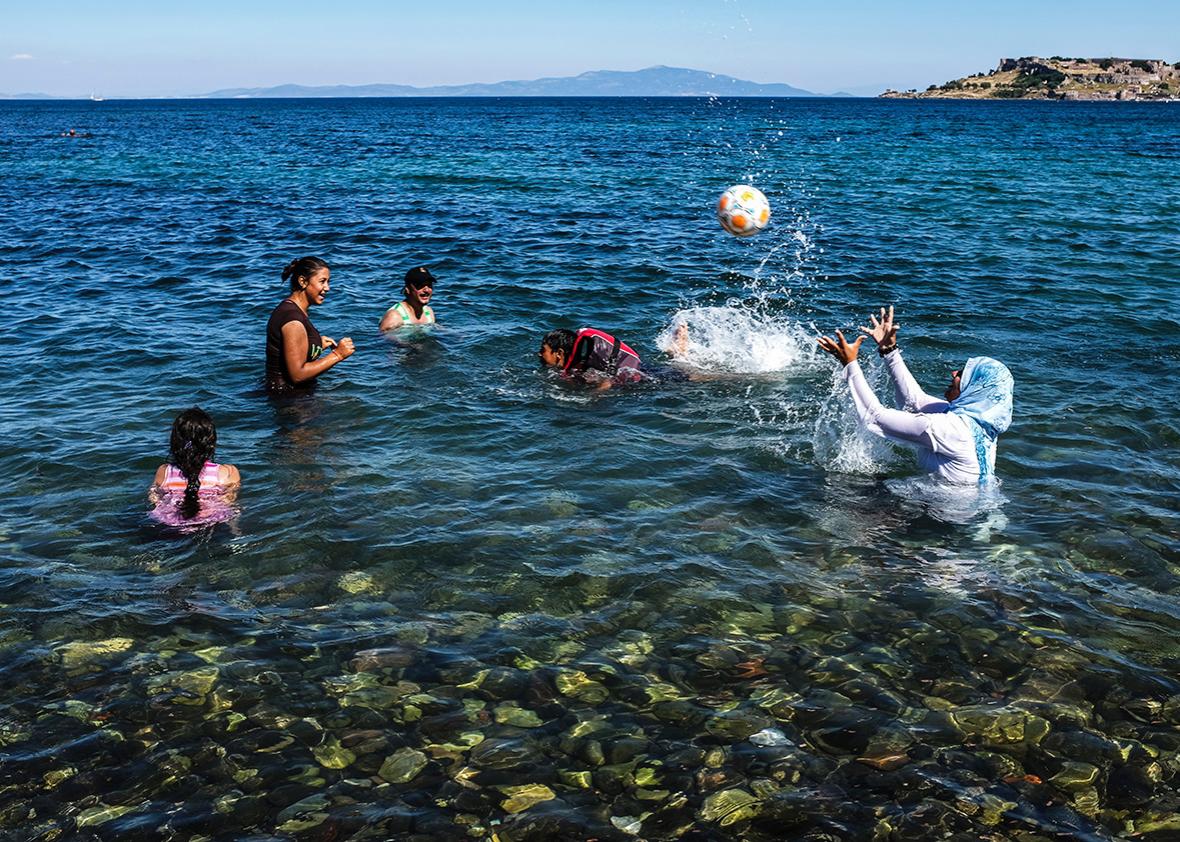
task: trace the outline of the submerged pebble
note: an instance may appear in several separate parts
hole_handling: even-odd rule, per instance
[[[713,794],[705,798],[699,814],[701,819],[707,822],[715,822],[722,826],[727,826],[744,820],[753,818],[758,815],[762,804],[761,800],[745,790],[739,789],[727,789]]]
[[[381,778],[390,783],[399,784],[406,783],[414,779],[426,766],[428,762],[426,755],[417,750],[406,747],[398,750],[388,757],[382,764],[378,773]]]
[[[78,814],[76,821],[77,827],[89,827],[102,825],[136,809],[136,806],[114,805],[99,805],[87,809]]]
[[[130,650],[134,644],[134,640],[126,637],[116,637],[102,640],[90,641],[76,641],[63,644],[58,650],[64,667],[69,670],[76,670],[89,667],[104,659]]]
[[[501,791],[507,796],[501,804],[502,809],[509,813],[518,813],[529,809],[537,804],[554,799],[556,794],[548,787],[540,784],[529,784],[525,785],[500,787]]]

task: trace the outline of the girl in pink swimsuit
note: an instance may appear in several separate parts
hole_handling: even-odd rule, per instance
[[[181,412],[172,425],[169,462],[158,468],[148,497],[154,506],[152,518],[171,526],[201,525],[227,520],[237,513],[233,505],[240,482],[240,474],[234,465],[213,463],[217,438],[215,425],[211,417],[201,409],[195,407]]]

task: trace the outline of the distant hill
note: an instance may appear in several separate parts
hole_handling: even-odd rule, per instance
[[[646,97],[711,96],[744,97],[813,97],[822,95],[785,84],[762,84],[692,69],[658,66],[636,71],[591,71],[572,77],[550,77],[542,79],[425,87],[390,84],[320,86],[282,85],[276,87],[222,89],[199,98],[365,97],[434,97],[635,96]]]
[[[996,69],[929,87],[924,91],[887,91],[880,96],[888,98],[1114,100],[1171,100],[1180,98],[1180,62],[1172,64],[1156,59],[1094,58],[1066,58],[1055,56],[1048,59],[1032,57],[1002,59]]]
[[[27,93],[20,93],[10,94],[0,93],[0,100],[43,100],[68,99],[68,97],[55,96],[47,94],[26,92]]]

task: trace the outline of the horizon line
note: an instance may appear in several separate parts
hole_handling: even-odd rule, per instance
[[[39,91],[26,91],[0,94],[2,100],[143,100],[156,100],[282,98],[444,98],[546,97],[620,98],[652,96],[665,97],[691,97],[770,98],[796,96],[822,98],[834,96],[862,96],[841,90],[828,93],[811,91],[786,82],[759,82],[713,71],[672,65],[654,64],[635,70],[622,70],[599,68],[562,76],[544,75],[531,78],[512,78],[489,82],[482,81],[421,85],[398,82],[320,83],[282,82],[270,85],[236,86],[223,86],[211,91],[168,95],[139,95],[105,94],[99,98],[92,87],[91,93],[51,94]],[[803,92],[799,94],[759,94],[677,93],[653,95],[601,93],[597,94],[497,93],[441,93],[450,90],[564,82],[584,82],[586,77],[603,76],[637,77],[652,71],[675,71],[718,80],[723,84],[763,87],[781,87]],[[285,88],[354,90],[381,87],[403,89],[400,93],[367,95],[258,97],[253,93]],[[870,85],[855,85],[862,90]]]

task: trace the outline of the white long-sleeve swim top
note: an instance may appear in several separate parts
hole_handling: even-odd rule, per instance
[[[909,371],[899,350],[894,350],[883,358],[894,385],[898,409],[891,409],[883,406],[869,385],[858,363],[854,361],[844,367],[842,373],[849,385],[860,420],[870,431],[887,439],[910,445],[915,449],[920,467],[943,480],[954,483],[979,483],[980,467],[975,441],[967,421],[959,415],[948,412],[949,404],[943,399],[930,396],[923,391]]]

